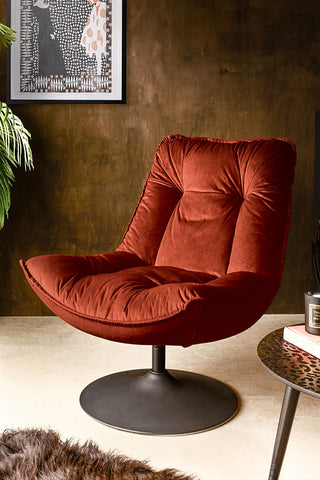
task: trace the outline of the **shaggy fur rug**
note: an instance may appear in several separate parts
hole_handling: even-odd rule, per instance
[[[100,450],[91,440],[82,445],[70,440],[62,441],[58,433],[52,430],[34,429],[26,429],[24,430],[7,430],[0,435],[0,480],[7,480],[191,480],[195,478],[187,476],[172,469],[156,471],[151,468],[148,463],[130,459],[124,456],[110,452],[106,453]]]

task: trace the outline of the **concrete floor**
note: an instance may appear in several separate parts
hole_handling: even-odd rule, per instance
[[[187,349],[172,347],[167,347],[167,368],[188,370],[215,377],[231,385],[240,395],[242,404],[238,415],[228,423],[214,430],[192,435],[175,437],[153,437],[128,433],[106,427],[93,420],[82,411],[78,399],[81,389],[95,379],[115,371],[150,367],[151,348],[114,343],[87,335],[71,327],[56,317],[0,317],[0,430],[21,427],[50,427],[60,432],[63,438],[73,438],[82,442],[90,438],[105,450],[113,449],[136,459],[148,459],[154,468],[176,468],[190,474],[195,474],[202,480],[260,480],[267,479],[274,441],[284,389],[283,385],[263,369],[257,357],[256,347],[260,339],[270,331],[283,326],[304,321],[304,315],[265,315],[255,326],[240,335],[215,343],[194,346]],[[316,398],[301,394],[281,474],[279,480],[316,480],[320,478],[318,458],[320,435],[320,402]]]

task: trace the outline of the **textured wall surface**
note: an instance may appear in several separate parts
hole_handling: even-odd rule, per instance
[[[301,1],[225,0],[162,0],[155,2],[144,0],[127,0],[127,103],[122,105],[31,104],[12,106],[32,134],[35,170],[27,173],[17,169],[9,218],[0,234],[0,315],[39,315],[49,313],[27,286],[17,260],[39,254],[60,252],[77,254],[107,251],[116,248],[138,199],[157,145],[164,135],[179,133],[189,136],[207,136],[219,138],[288,137],[297,144],[298,159],[292,209],[292,220],[282,285],[270,309],[269,313],[298,313],[303,311],[303,292],[311,285],[311,242],[315,229],[315,222],[312,216],[312,184],[314,149],[314,111],[320,108],[320,12],[318,0]],[[5,99],[6,73],[5,50],[0,51],[0,99]],[[0,0],[0,22],[6,21],[6,1]]]

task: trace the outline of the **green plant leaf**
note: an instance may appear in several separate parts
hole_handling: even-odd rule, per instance
[[[33,160],[31,148],[29,143],[31,136],[29,132],[24,126],[22,122],[11,110],[5,103],[0,102],[0,229],[3,227],[5,219],[8,215],[11,201],[10,191],[14,177],[13,167],[24,165],[25,170],[33,168]]]
[[[0,23],[0,48],[2,43],[4,47],[8,47],[14,40],[15,42],[15,31],[9,27]]]

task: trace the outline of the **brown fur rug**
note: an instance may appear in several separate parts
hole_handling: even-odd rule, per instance
[[[36,429],[27,429],[23,430],[7,430],[0,435],[0,480],[7,480],[191,480],[195,478],[187,476],[172,469],[157,471],[153,470],[147,462],[136,461],[112,452],[106,453],[100,450],[94,442],[88,441],[82,445],[70,440],[62,441],[58,433],[52,430]]]

